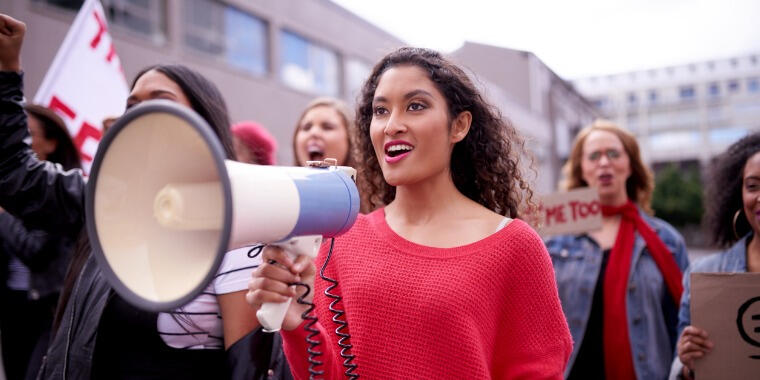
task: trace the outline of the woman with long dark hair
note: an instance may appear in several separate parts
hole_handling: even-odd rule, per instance
[[[691,325],[690,301],[690,274],[701,272],[760,273],[760,184],[760,133],[754,133],[743,138],[733,144],[715,160],[711,168],[706,190],[706,208],[705,223],[715,243],[720,246],[727,247],[725,251],[695,261],[686,272],[683,280],[684,292],[679,310],[677,356],[674,374],[687,379],[694,378],[694,363],[708,355],[715,345],[709,338],[709,332],[697,326]]]
[[[357,111],[359,173],[366,202],[374,211],[360,217],[349,232],[323,247],[315,263],[320,266],[331,256],[321,275],[315,279],[316,264],[303,256],[291,262],[280,248],[265,248],[264,263],[254,274],[247,300],[257,309],[264,302],[280,302],[297,292],[288,285],[301,281],[315,291],[305,296],[316,304],[315,320],[301,318],[306,306],[292,303],[282,330],[286,355],[296,378],[303,379],[322,370],[326,379],[361,376],[368,378],[511,378],[561,378],[572,344],[560,305],[548,255],[536,232],[518,218],[521,204],[530,201],[532,193],[520,170],[523,143],[514,127],[483,99],[463,70],[436,52],[427,49],[401,48],[380,59],[363,88]],[[313,349],[323,354],[307,357],[307,336],[318,343]]]

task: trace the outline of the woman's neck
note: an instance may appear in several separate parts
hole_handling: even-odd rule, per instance
[[[624,205],[628,200],[627,193],[623,192],[623,193],[612,195],[604,196],[600,196],[600,202],[603,206],[607,206],[618,207]]]
[[[386,208],[386,215],[390,215],[411,224],[422,224],[441,218],[447,218],[455,211],[466,203],[473,202],[457,190],[448,171],[439,175],[416,184],[397,186],[394,200]]]
[[[467,197],[457,190],[447,171],[444,175],[429,179],[422,183],[397,187],[395,199],[385,209],[385,219],[390,228],[397,234],[409,241],[426,246],[440,248],[449,248],[464,245],[478,241],[494,233],[504,217],[495,213]]]
[[[746,259],[747,263],[747,272],[760,272],[760,238],[758,238],[758,234],[754,233],[747,247]]]

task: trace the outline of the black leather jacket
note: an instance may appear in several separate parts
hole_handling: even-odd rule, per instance
[[[38,160],[25,141],[29,135],[23,105],[23,74],[0,71],[0,206],[23,221],[30,228],[59,231],[76,237],[84,225],[84,201],[86,184],[80,170],[65,171],[58,165]],[[50,345],[39,376],[44,379],[90,379],[99,322],[112,291],[93,256],[89,256],[79,273],[64,311],[60,326]],[[228,369],[234,379],[290,379],[291,375],[279,345],[279,334],[266,335],[257,329],[233,345],[227,352]]]
[[[30,271],[29,289],[27,291],[28,300],[38,300],[49,296],[55,298],[60,291],[73,248],[73,238],[68,236],[42,230],[30,230],[17,218],[6,212],[0,212],[0,280],[4,286],[7,279],[7,262],[14,258],[19,259]]]

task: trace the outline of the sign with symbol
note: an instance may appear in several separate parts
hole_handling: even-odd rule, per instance
[[[695,372],[700,380],[707,379],[743,379],[756,378],[760,372],[760,273],[691,273],[691,307],[692,325],[706,330],[715,348],[703,358],[695,362]]]

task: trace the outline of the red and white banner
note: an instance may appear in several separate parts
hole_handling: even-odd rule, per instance
[[[120,61],[115,51],[107,26],[104,10],[99,0],[86,0],[75,19],[64,40],[33,101],[48,107],[58,112],[67,124],[70,133],[81,155],[84,172],[88,173],[98,145],[102,135],[102,123],[105,118],[121,115],[124,111],[129,91]]]

